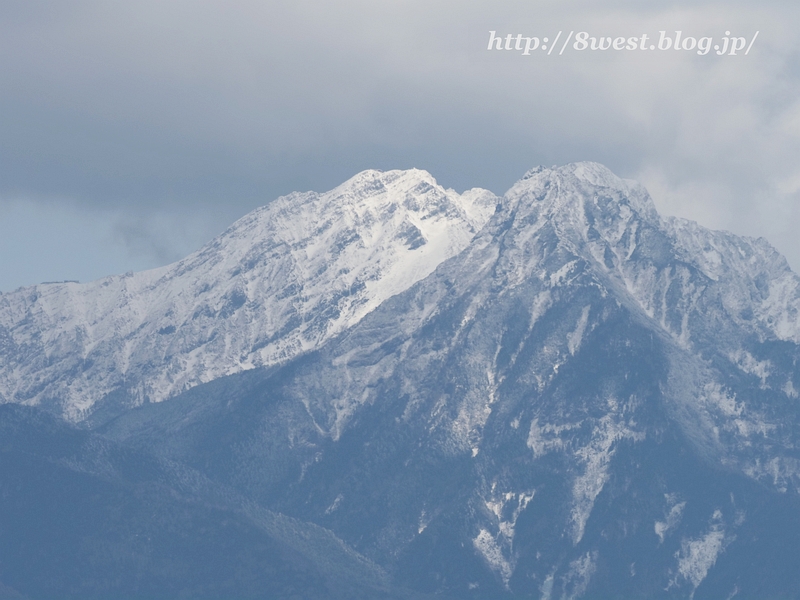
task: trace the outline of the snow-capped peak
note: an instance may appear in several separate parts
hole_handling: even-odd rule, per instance
[[[0,398],[14,402],[58,402],[69,419],[78,420],[89,414],[97,401],[114,392],[130,403],[160,401],[197,384],[240,371],[283,362],[312,349],[353,325],[387,298],[402,291],[432,272],[440,263],[463,249],[494,211],[497,200],[493,194],[477,188],[461,194],[441,188],[429,173],[418,170],[381,172],[365,170],[328,193],[292,193],[246,215],[203,248],[177,263],[150,271],[110,277],[86,284],[42,284],[0,296]]]
[[[585,222],[587,202],[591,202],[603,211],[607,211],[611,206],[608,200],[621,207],[622,212],[626,217],[632,212],[639,218],[655,222],[659,219],[654,203],[643,186],[636,181],[619,178],[606,167],[596,162],[578,162],[559,167],[548,168],[540,166],[530,170],[506,192],[505,198],[514,204],[517,209],[523,212],[527,210],[542,211],[548,218],[567,223],[579,224]]]
[[[738,236],[722,231],[711,231],[693,222],[682,219],[660,217],[647,191],[637,182],[620,178],[599,163],[581,162],[550,169],[542,167],[532,169],[506,193],[503,202],[507,211],[513,213],[518,238],[526,239],[541,228],[552,228],[565,254],[564,264],[577,257],[587,260],[600,272],[604,272],[651,317],[656,319],[683,344],[690,343],[693,315],[700,322],[706,313],[697,302],[714,296],[736,323],[759,336],[800,342],[800,280],[781,255],[764,240]],[[671,304],[664,301],[667,296],[675,296]]]

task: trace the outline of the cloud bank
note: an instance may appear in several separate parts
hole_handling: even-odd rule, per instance
[[[792,3],[650,2],[496,2],[204,2],[56,2],[11,0],[0,8],[0,233],[3,237],[0,291],[49,279],[84,279],[161,264],[189,252],[248,211],[292,190],[328,190],[363,169],[422,168],[458,191],[479,185],[501,194],[530,167],[593,159],[647,186],[662,212],[696,219],[704,225],[767,238],[800,270],[800,85],[799,8]],[[687,52],[566,52],[562,55],[487,51],[489,30],[542,37],[561,30],[615,37],[678,31],[697,37],[760,34],[748,56],[701,56]]]

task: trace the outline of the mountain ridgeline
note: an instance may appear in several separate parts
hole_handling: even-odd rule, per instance
[[[44,284],[0,295],[0,386],[3,468],[0,495],[0,598],[105,597],[624,598],[763,598],[800,596],[800,280],[768,242],[705,229],[692,222],[659,216],[646,190],[593,162],[532,169],[501,198],[477,188],[458,195],[421,171],[363,172],[329,193],[290,194],[246,216],[202,249],[172,266],[88,283]],[[45,535],[42,522],[65,536]]]

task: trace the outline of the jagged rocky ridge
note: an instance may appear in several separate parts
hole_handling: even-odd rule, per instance
[[[278,362],[192,388],[165,403],[141,405],[112,419],[91,421],[103,435],[186,465],[268,507],[323,526],[387,569],[397,582],[420,591],[462,597],[755,597],[796,595],[800,589],[795,541],[800,533],[797,449],[798,325],[798,278],[767,242],[709,231],[687,221],[659,217],[645,189],[589,162],[554,169],[533,169],[500,199],[472,192],[495,212],[480,231],[417,278],[315,343]]]

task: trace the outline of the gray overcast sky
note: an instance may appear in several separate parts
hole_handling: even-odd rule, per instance
[[[4,0],[0,5],[0,291],[49,280],[88,279],[165,264],[191,252],[248,211],[292,190],[328,190],[365,168],[422,168],[458,191],[479,185],[502,195],[529,167],[593,159],[646,184],[661,212],[695,219],[707,226],[768,238],[800,271],[800,7],[796,2],[512,1],[424,1],[257,2]],[[699,55],[689,51],[565,51],[563,55],[486,50],[490,31],[552,38],[559,30],[628,37],[681,31],[684,37],[758,36],[748,56]]]

